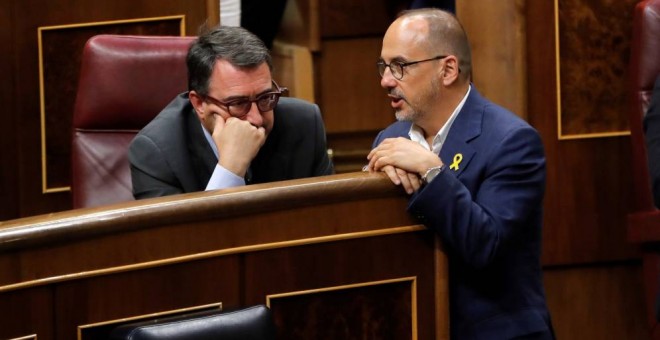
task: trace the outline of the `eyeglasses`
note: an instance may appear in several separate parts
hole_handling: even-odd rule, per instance
[[[228,101],[222,101],[209,95],[203,95],[204,101],[208,101],[215,105],[222,107],[232,116],[238,118],[244,117],[250,110],[252,106],[252,103],[256,103],[258,110],[262,113],[273,110],[277,104],[281,95],[289,90],[284,87],[279,87],[275,81],[271,81],[276,90],[261,94],[256,97],[243,97],[232,99]]]
[[[447,58],[447,56],[442,55],[431,58],[417,61],[408,62],[394,61],[393,60],[390,64],[386,64],[382,59],[376,63],[379,75],[383,77],[386,68],[389,67],[392,75],[395,79],[400,80],[403,78],[404,72],[404,68],[408,66],[424,62]]]

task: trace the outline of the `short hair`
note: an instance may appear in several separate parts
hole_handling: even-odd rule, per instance
[[[188,72],[188,91],[195,91],[202,95],[207,95],[210,78],[216,61],[220,59],[227,61],[237,68],[254,69],[265,63],[272,72],[272,59],[269,51],[263,42],[255,35],[242,27],[216,26],[204,32],[193,42],[188,51],[186,60]]]
[[[424,18],[428,24],[429,28],[428,36],[425,39],[426,49],[435,54],[440,55],[445,55],[450,54],[456,56],[459,62],[460,76],[467,80],[471,79],[472,66],[471,59],[471,50],[467,35],[459,20],[452,13],[433,8],[407,10],[400,13],[399,18],[418,16]]]

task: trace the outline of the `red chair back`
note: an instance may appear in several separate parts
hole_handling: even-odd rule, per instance
[[[195,37],[171,37],[100,35],[91,38],[85,45],[74,111],[72,145],[72,192],[74,208],[89,207],[125,201],[133,199],[129,165],[127,155],[128,146],[137,132],[148,123],[178,94],[187,90],[187,71],[185,60],[188,49]]]
[[[629,115],[630,120],[633,166],[632,166],[634,186],[634,211],[646,211],[655,209],[651,189],[647,157],[642,123],[644,115],[648,108],[655,80],[660,71],[660,0],[647,0],[636,4],[633,20],[633,32],[631,49],[630,72],[631,87],[630,91],[631,99]]]

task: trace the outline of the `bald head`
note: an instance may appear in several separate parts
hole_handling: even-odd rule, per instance
[[[461,79],[469,81],[471,77],[471,52],[467,36],[462,26],[458,20],[453,14],[437,9],[429,9],[404,10],[392,25],[403,25],[417,28],[416,31],[419,37],[419,44],[431,55],[452,55],[456,56],[459,62],[460,74]],[[424,24],[420,26],[419,19],[424,20]]]

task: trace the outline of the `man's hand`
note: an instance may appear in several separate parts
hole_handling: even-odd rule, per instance
[[[385,166],[390,165],[398,169],[421,176],[431,167],[439,166],[443,164],[436,154],[417,143],[405,138],[400,137],[398,138],[390,138],[386,139],[370,152],[367,158],[369,160],[368,169],[371,171],[381,171]]]
[[[369,153],[367,157],[369,161],[367,168],[370,171],[381,171],[385,172],[392,182],[397,185],[402,185],[409,195],[416,191],[421,187],[420,176],[424,174],[429,168],[443,164],[438,156],[417,143],[407,139],[399,137],[386,139]]]
[[[419,177],[416,173],[410,173],[405,171],[401,169],[395,168],[390,165],[386,165],[380,170],[386,173],[386,174],[394,184],[398,185],[402,185],[406,192],[406,193],[411,194],[416,191],[420,189],[421,185],[421,181]]]
[[[239,176],[243,178],[251,162],[257,154],[266,139],[265,130],[263,127],[255,127],[247,121],[232,117],[224,120],[220,115],[216,114],[214,131],[212,137],[218,149],[219,155],[219,165]]]

